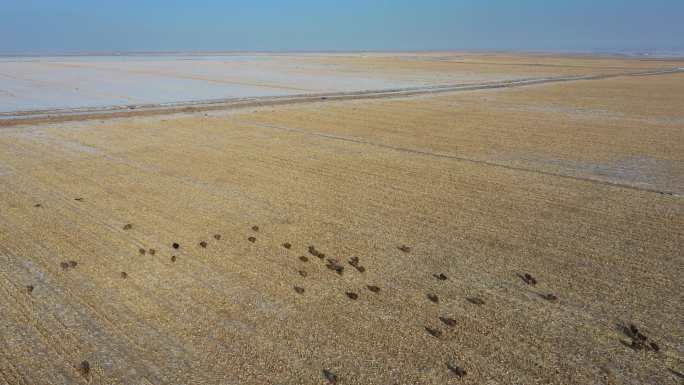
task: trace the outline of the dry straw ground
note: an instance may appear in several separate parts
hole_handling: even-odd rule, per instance
[[[587,384],[679,384],[684,376],[684,73],[649,77],[628,77],[394,99],[334,101],[238,110],[15,126],[0,128],[0,383],[5,384]],[[602,58],[512,57],[471,56],[473,68],[503,72],[534,60],[526,70],[584,73],[677,65]],[[393,71],[448,71],[448,60],[416,60],[397,63],[380,54],[366,59],[365,69],[387,66]],[[331,56],[309,60],[337,61],[362,59]]]

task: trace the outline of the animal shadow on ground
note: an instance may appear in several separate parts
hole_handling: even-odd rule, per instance
[[[546,293],[548,294],[538,294],[541,298],[551,302],[554,302],[558,300],[558,297],[555,295],[551,293]]]
[[[531,285],[533,286],[537,284],[537,280],[532,276],[528,273],[523,274],[525,275],[517,274],[519,278],[525,282],[526,284]]]
[[[440,338],[442,336],[442,332],[436,329],[429,327],[425,327],[426,332],[432,336],[436,338]]]
[[[446,317],[439,317],[440,321],[441,321],[446,325],[450,327],[455,327],[457,322],[456,321],[455,319]]]
[[[335,271],[338,275],[342,275],[344,271],[344,267],[341,265],[339,263],[336,259],[327,259],[327,262],[326,267],[331,270]]]
[[[323,368],[322,373],[324,377],[328,382],[330,384],[337,384],[338,380],[338,376],[329,370]]]
[[[632,324],[626,325],[622,323],[618,323],[616,326],[618,330],[631,340],[629,342],[621,340],[622,344],[636,351],[645,350],[645,351],[658,352],[660,349],[659,345],[654,341],[653,341],[639,329],[636,325]]]
[[[317,257],[320,259],[324,259],[326,254],[322,253],[315,248],[315,246],[311,245],[308,248],[308,252],[312,255]]]
[[[365,272],[365,267],[360,265],[359,266],[360,261],[358,257],[354,256],[353,258],[352,256],[348,262],[348,263],[361,273]]]
[[[447,362],[446,365],[449,370],[454,374],[459,377],[462,377],[466,375],[467,373],[465,370],[458,366]]]
[[[83,376],[88,376],[88,375],[90,372],[90,366],[89,362],[84,360],[84,361],[81,362],[79,366],[79,370]]]

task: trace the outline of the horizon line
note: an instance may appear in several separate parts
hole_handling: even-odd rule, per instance
[[[544,49],[493,49],[483,48],[481,49],[416,49],[402,50],[380,49],[336,50],[157,50],[109,51],[71,51],[39,52],[26,52],[0,53],[0,58],[11,57],[46,57],[113,56],[162,56],[183,55],[194,56],[217,55],[264,54],[350,54],[375,53],[432,53],[436,52],[453,53],[493,53],[540,54],[573,55],[606,56],[617,56],[639,58],[684,58],[684,51],[678,50],[667,50],[651,49],[631,50],[619,49],[621,50],[563,49],[552,50]]]

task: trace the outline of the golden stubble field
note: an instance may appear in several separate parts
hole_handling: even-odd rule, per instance
[[[0,127],[0,383],[9,384],[539,384],[681,384],[684,371],[684,74],[630,77],[392,99],[335,101],[196,113]],[[548,57],[545,63],[572,72],[599,59]],[[600,59],[604,67],[638,66],[640,62]]]

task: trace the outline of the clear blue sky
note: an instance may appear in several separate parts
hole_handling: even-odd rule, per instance
[[[0,0],[0,53],[63,53],[88,51],[271,50],[419,50],[444,49],[557,50],[684,50],[684,0],[569,0],[565,1],[543,0],[352,0],[330,1],[322,0],[276,1],[258,0],[230,1],[226,0],[188,1],[158,0],[151,1],[45,0]]]

